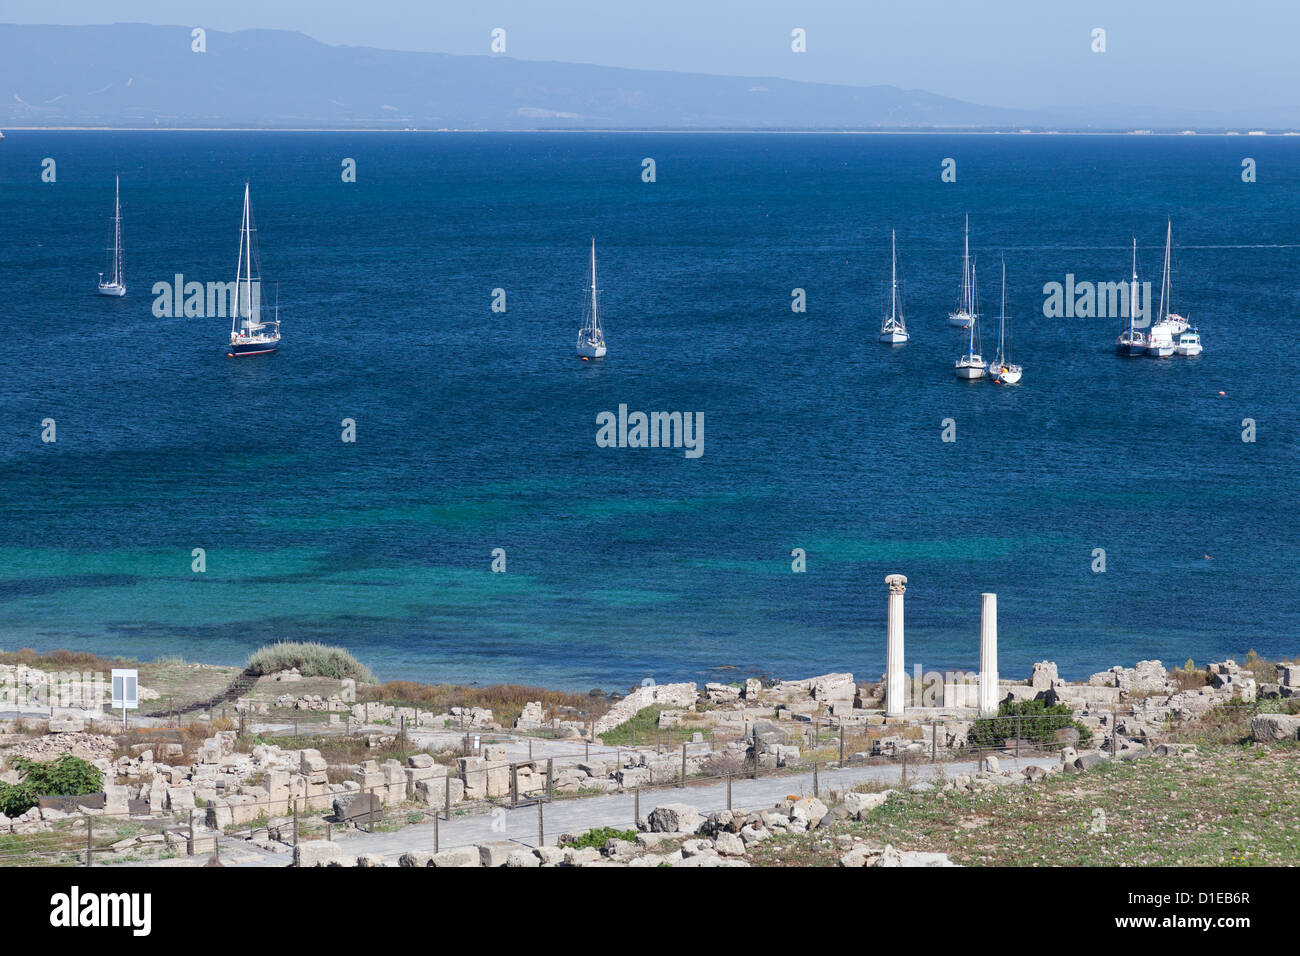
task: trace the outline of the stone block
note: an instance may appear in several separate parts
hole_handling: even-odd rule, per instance
[[[697,809],[692,806],[684,804],[666,804],[653,809],[647,818],[647,829],[651,832],[695,833],[705,821]]]
[[[340,845],[331,841],[316,840],[300,842],[294,849],[294,862],[296,866],[307,867],[326,866],[342,857],[342,849]]]
[[[477,867],[481,865],[479,852],[477,847],[468,847],[443,851],[433,856],[431,865],[435,867]]]
[[[1260,714],[1252,718],[1251,727],[1251,735],[1253,740],[1261,742],[1274,742],[1286,740],[1296,740],[1300,735],[1300,715]]]
[[[508,841],[495,841],[478,845],[479,862],[482,867],[500,867],[505,865],[510,854],[519,848],[518,844]]]

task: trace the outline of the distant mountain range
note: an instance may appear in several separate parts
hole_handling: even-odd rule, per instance
[[[854,87],[783,80],[637,70],[592,65],[520,60],[502,56],[463,56],[325,45],[297,32],[258,30],[229,33],[207,30],[205,53],[191,52],[191,27],[142,25],[64,26],[0,24],[0,126],[504,129],[592,128],[649,129],[780,129],[1053,128],[1098,126],[1155,125],[1148,114],[1129,118],[1121,107],[1101,117],[984,106],[924,92],[887,86]],[[1195,125],[1187,116],[1168,118],[1165,123]]]

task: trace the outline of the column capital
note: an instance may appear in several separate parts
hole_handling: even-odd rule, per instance
[[[890,592],[896,594],[900,594],[904,593],[907,582],[907,578],[903,575],[899,574],[892,574],[885,577],[885,582],[889,587]]]

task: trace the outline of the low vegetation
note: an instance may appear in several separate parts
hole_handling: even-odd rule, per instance
[[[88,652],[59,649],[41,652],[28,647],[13,651],[0,651],[0,664],[29,667],[34,669],[53,672],[84,671],[106,672],[136,662],[121,658],[110,659]]]
[[[1015,738],[1050,745],[1056,743],[1056,731],[1073,727],[1079,733],[1079,745],[1086,747],[1091,743],[1091,732],[1086,726],[1074,720],[1072,708],[1067,704],[1048,705],[1043,700],[1006,701],[1000,705],[997,717],[979,719],[974,723],[969,736],[970,745],[985,748],[1001,748],[1005,740]]]
[[[611,827],[603,827],[590,830],[579,835],[570,835],[563,838],[561,845],[578,849],[589,848],[602,849],[609,839],[616,839],[635,843],[637,838],[637,830],[621,830]]]
[[[321,676],[339,680],[350,678],[362,683],[371,683],[374,679],[370,671],[346,650],[314,642],[281,641],[261,648],[252,654],[245,667],[255,675],[264,676],[295,667],[304,677]]]
[[[605,746],[633,746],[659,743],[672,747],[680,746],[682,742],[690,742],[696,732],[710,733],[707,725],[686,723],[668,728],[659,728],[660,713],[665,709],[657,704],[640,710],[630,719],[600,734],[600,738]]]
[[[18,816],[37,805],[41,796],[65,796],[98,793],[103,789],[103,774],[87,760],[68,754],[54,760],[42,762],[19,757],[12,760],[11,764],[21,777],[17,784],[0,783],[0,814],[10,817]]]

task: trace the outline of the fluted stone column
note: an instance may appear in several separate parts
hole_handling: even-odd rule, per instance
[[[994,716],[998,713],[999,697],[997,655],[997,601],[995,593],[982,593],[980,640],[979,706],[981,716]]]
[[[905,708],[904,671],[904,595],[907,578],[899,574],[891,574],[884,579],[889,588],[887,635],[887,651],[885,712],[887,717],[903,717]]]

